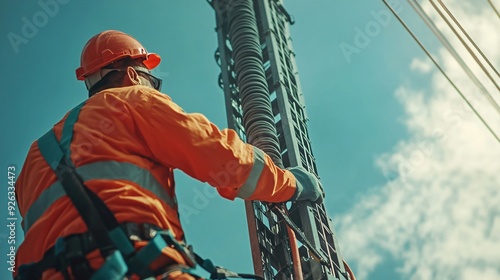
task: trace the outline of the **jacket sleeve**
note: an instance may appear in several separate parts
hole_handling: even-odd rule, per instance
[[[151,89],[144,92],[142,98],[147,97],[145,102],[141,102],[134,108],[136,113],[133,117],[144,140],[149,147],[155,160],[167,166],[179,169],[194,178],[207,183],[216,188],[220,195],[231,200],[237,197],[248,200],[258,200],[270,202],[281,202],[289,200],[295,192],[296,186],[295,178],[292,173],[276,166],[268,155],[259,149],[242,141],[234,130],[228,129],[220,130],[203,115],[195,113],[190,114],[186,113],[167,96]]]

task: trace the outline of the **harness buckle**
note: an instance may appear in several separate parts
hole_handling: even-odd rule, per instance
[[[158,232],[166,242],[168,245],[172,246],[182,255],[188,266],[192,268],[196,267],[197,261],[196,263],[196,258],[191,245],[187,245],[175,239],[170,230],[164,230]]]

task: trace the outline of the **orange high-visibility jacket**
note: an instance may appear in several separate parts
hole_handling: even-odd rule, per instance
[[[259,200],[271,202],[281,202],[289,200],[295,191],[295,178],[289,171],[278,168],[266,154],[241,140],[235,131],[228,129],[220,130],[203,115],[186,113],[166,95],[145,86],[133,86],[105,90],[88,99],[82,109],[74,126],[74,132],[70,148],[71,159],[87,187],[97,194],[110,208],[120,223],[125,222],[147,223],[172,230],[178,240],[182,240],[184,234],[178,217],[173,172],[177,168],[196,179],[206,182],[215,187],[221,196],[232,200],[238,197],[249,200]],[[31,146],[22,170],[16,184],[16,193],[26,238],[17,251],[17,266],[41,260],[45,251],[54,245],[57,238],[87,231],[85,224],[58,182],[55,174],[43,158],[35,141]],[[181,255],[169,247],[163,253],[180,264],[185,264]],[[66,116],[52,128],[59,141]],[[96,268],[101,261],[91,261],[91,265]],[[139,243],[135,247],[140,247],[145,244]]]

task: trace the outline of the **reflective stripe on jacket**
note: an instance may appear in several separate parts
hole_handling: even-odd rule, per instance
[[[182,240],[184,235],[178,217],[173,174],[173,169],[178,168],[187,174],[216,188],[220,195],[228,199],[240,198],[273,202],[287,201],[295,192],[295,179],[290,172],[276,167],[268,156],[258,149],[241,141],[235,131],[227,129],[221,131],[201,114],[187,114],[167,96],[151,88],[140,86],[131,86],[103,91],[89,99],[82,108],[74,129],[70,150],[71,159],[88,187],[106,203],[120,222],[150,223],[173,231],[177,239]],[[18,251],[16,265],[39,261],[46,250],[53,246],[58,237],[87,231],[84,223],[56,180],[56,176],[41,156],[36,141],[31,147],[16,184],[16,193],[25,232],[25,238]],[[65,117],[52,128],[60,140]],[[182,264],[182,257],[173,250],[165,250],[165,254]]]

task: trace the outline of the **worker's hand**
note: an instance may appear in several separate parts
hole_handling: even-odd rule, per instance
[[[296,190],[290,201],[299,201],[308,200],[314,202],[319,203],[323,202],[324,192],[320,182],[315,175],[309,172],[305,168],[298,166],[294,167],[286,168],[296,177]]]

